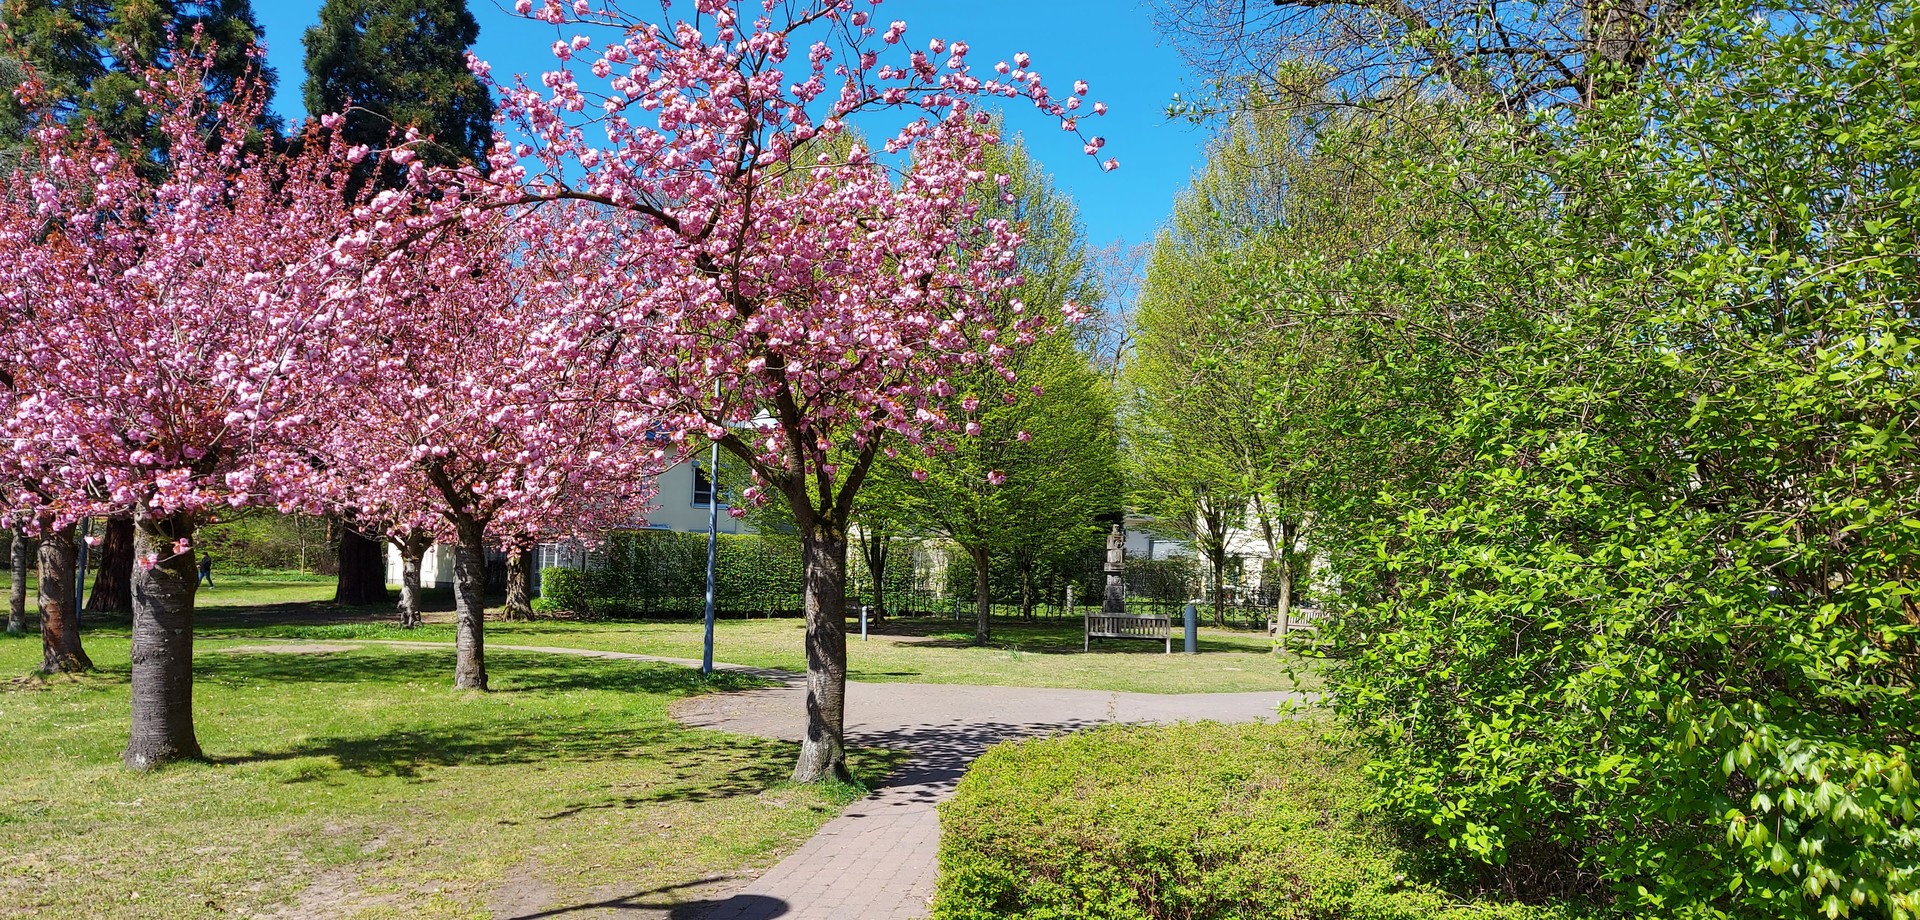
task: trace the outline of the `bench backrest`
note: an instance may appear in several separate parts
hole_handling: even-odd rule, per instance
[[[1086,617],[1086,631],[1089,636],[1113,638],[1167,638],[1170,634],[1170,618],[1165,616],[1144,615],[1089,614]]]

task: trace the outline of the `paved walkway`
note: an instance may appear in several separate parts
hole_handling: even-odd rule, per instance
[[[848,744],[909,750],[914,756],[887,784],[827,824],[796,852],[703,914],[688,913],[703,920],[902,920],[927,917],[935,880],[939,833],[936,805],[950,796],[969,763],[990,745],[1005,740],[1071,731],[1109,722],[1159,722],[1200,719],[1247,721],[1276,718],[1275,707],[1293,695],[1284,692],[1168,695],[992,686],[849,683]],[[798,741],[804,725],[803,690],[787,687],[697,697],[676,705],[674,715],[684,723],[738,733]]]
[[[999,741],[1068,732],[1111,722],[1139,723],[1206,719],[1233,722],[1275,719],[1278,705],[1303,696],[1285,691],[1170,695],[995,686],[849,682],[846,708],[848,745],[912,751],[912,758],[879,789],[828,823],[794,853],[731,894],[671,908],[671,920],[911,920],[928,916],[936,876],[939,827],[935,806],[949,797],[972,759]],[[717,664],[774,681],[774,687],[696,697],[674,704],[673,715],[685,724],[752,736],[798,741],[804,731],[804,693],[797,674]],[[627,653],[566,648],[488,644],[491,649],[666,662],[698,667],[698,661]],[[382,642],[390,645],[440,647],[445,643]]]

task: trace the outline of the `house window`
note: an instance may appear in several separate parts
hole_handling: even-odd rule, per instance
[[[707,471],[698,461],[694,461],[693,466],[694,481],[693,488],[692,504],[697,507],[707,507],[713,502],[713,483]]]

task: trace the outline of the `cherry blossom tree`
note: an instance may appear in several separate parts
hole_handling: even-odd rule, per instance
[[[159,177],[140,154],[122,154],[97,126],[44,125],[18,168],[0,180],[0,309],[4,314],[5,405],[0,407],[0,446],[11,469],[33,471],[45,533],[59,534],[82,516],[130,515],[135,523],[131,734],[122,761],[136,769],[200,755],[192,714],[192,629],[196,583],[193,541],[196,529],[230,507],[272,503],[288,510],[307,501],[307,468],[299,450],[322,410],[313,397],[361,364],[344,356],[364,347],[357,313],[378,308],[379,286],[360,283],[383,255],[370,228],[392,225],[408,206],[403,195],[356,203],[346,194],[346,164],[331,155],[330,129],[312,124],[298,156],[260,149],[252,135],[267,92],[257,76],[243,81],[225,101],[210,101],[203,88],[210,52],[180,55],[173,70],[148,72],[142,96],[166,142]]]
[[[518,11],[557,27],[557,70],[501,88],[499,111],[527,139],[519,145],[496,139],[488,177],[467,174],[475,193],[566,216],[523,225],[515,260],[577,281],[570,335],[577,360],[599,362],[629,384],[626,395],[681,439],[704,435],[744,462],[757,482],[746,497],[785,502],[801,532],[806,564],[807,731],[794,775],[801,782],[844,776],[845,604],[849,515],[874,460],[890,439],[934,450],[969,427],[947,377],[960,369],[1003,368],[1007,348],[1061,319],[1015,306],[1003,324],[989,306],[1017,283],[1018,233],[1007,221],[980,219],[971,192],[996,180],[983,167],[983,150],[999,142],[986,104],[1029,103],[1069,132],[1105,111],[1079,82],[1071,94],[1053,95],[1023,53],[976,74],[966,42],[933,39],[909,48],[905,22],[879,23],[873,0],[704,0],[661,8],[692,15],[669,26],[637,19],[610,3],[519,0]],[[882,141],[872,150],[850,130],[856,117]],[[1098,156],[1105,141],[1086,136],[1085,152]]]
[[[341,407],[318,449],[331,503],[389,523],[388,536],[402,550],[413,618],[417,619],[418,566],[429,540],[454,547],[456,614],[456,688],[486,690],[488,681],[484,657],[485,552],[490,547],[525,551],[539,538],[583,537],[642,522],[655,475],[674,459],[616,376],[574,351],[573,281],[547,272],[548,264],[514,264],[507,259],[507,214],[501,209],[475,209],[443,226],[435,239],[415,243],[386,281],[399,294],[371,327],[380,344],[370,374],[377,387],[346,379],[328,398]],[[533,234],[545,215],[524,214],[516,231]]]

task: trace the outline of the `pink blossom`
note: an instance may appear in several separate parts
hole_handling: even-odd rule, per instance
[[[1031,433],[1025,430],[1022,430],[1017,433],[1016,438],[1020,443],[1026,443],[1031,441],[1032,439]]]
[[[928,477],[927,470],[915,468],[911,473],[911,477],[917,482],[924,482]]]
[[[988,472],[987,479],[990,485],[997,486],[1004,485],[1007,479],[1006,473],[998,469]]]

